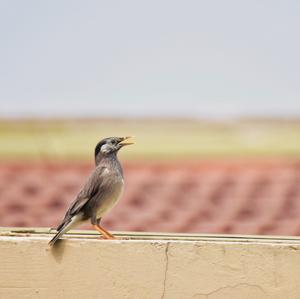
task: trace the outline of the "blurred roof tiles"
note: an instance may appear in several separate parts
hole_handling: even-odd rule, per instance
[[[125,168],[125,178],[126,184],[124,196],[117,205],[103,220],[103,224],[107,229],[114,230],[214,233],[259,234],[300,235],[300,161],[286,160],[271,161],[263,160],[249,161],[237,160],[235,161],[208,161],[169,163],[126,163]],[[64,216],[64,212],[81,187],[93,166],[89,164],[59,163],[54,164],[28,163],[2,163],[0,165],[0,226],[41,226],[56,227]]]

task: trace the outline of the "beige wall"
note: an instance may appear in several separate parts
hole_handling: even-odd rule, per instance
[[[133,299],[162,299],[183,299],[187,298],[200,299],[248,299],[252,298],[293,299],[300,298],[300,238],[236,238],[223,236],[170,235],[166,236],[132,235],[136,240],[105,241],[96,239],[94,234],[88,233],[80,235],[67,236],[68,240],[60,242],[52,251],[47,246],[50,236],[42,232],[33,234],[19,233],[10,233],[6,230],[2,230],[0,238],[0,298],[9,299],[28,298],[85,298],[118,299],[122,298]],[[156,238],[156,240],[143,240],[147,239]]]

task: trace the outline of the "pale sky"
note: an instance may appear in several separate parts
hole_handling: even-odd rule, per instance
[[[226,117],[248,115],[300,116],[300,1],[284,0],[230,0],[192,1],[138,0],[134,1],[48,0],[0,0],[0,116],[26,117],[39,116],[163,116]]]

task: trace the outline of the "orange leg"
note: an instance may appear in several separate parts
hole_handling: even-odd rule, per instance
[[[111,240],[116,239],[115,237],[99,225],[93,225],[94,229],[98,231],[98,233],[99,231],[102,236],[103,234],[104,239],[109,239]]]

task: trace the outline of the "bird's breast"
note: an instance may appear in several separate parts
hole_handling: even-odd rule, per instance
[[[119,176],[114,178],[107,189],[107,191],[102,194],[101,199],[99,199],[99,203],[97,211],[97,218],[100,218],[114,206],[120,198],[123,192],[124,186],[124,182],[123,177]]]

